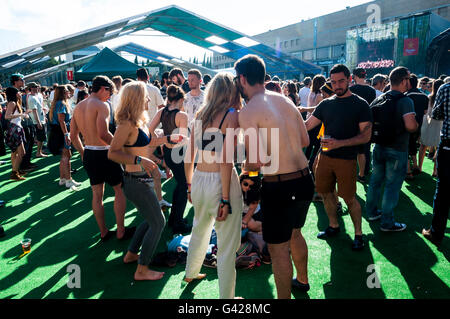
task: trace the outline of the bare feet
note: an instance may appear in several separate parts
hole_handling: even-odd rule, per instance
[[[138,265],[137,269],[134,276],[134,279],[138,281],[147,280],[158,280],[162,278],[165,273],[163,272],[159,272],[151,270],[146,266],[140,265]]]
[[[139,255],[137,254],[131,253],[129,250],[125,256],[124,255],[123,262],[126,264],[132,263],[136,262],[139,258]]]
[[[184,281],[188,283],[192,282],[194,280],[201,280],[205,278],[206,276],[206,274],[200,274],[195,278],[184,278]]]

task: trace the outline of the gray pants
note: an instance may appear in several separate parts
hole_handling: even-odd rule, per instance
[[[138,254],[141,247],[141,251],[138,262],[141,265],[149,265],[157,247],[166,222],[154,190],[153,180],[143,171],[138,173],[125,173],[123,179],[123,188],[126,198],[133,203],[144,220],[137,229],[132,239],[128,250],[133,253]]]

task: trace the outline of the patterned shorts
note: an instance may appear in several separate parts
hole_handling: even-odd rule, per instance
[[[6,143],[11,150],[11,152],[15,152],[19,146],[23,143],[24,145],[26,142],[24,132],[22,127],[12,123],[9,123],[5,138]]]

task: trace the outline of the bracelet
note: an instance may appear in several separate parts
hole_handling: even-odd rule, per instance
[[[232,212],[231,205],[229,200],[226,200],[222,198],[220,202],[221,202],[222,207],[226,205],[229,207],[229,214],[233,213]]]
[[[177,142],[173,142],[170,140],[170,136],[168,135],[166,135],[167,140],[167,144],[168,143],[173,145],[178,143]]]
[[[228,200],[226,200],[222,198],[221,201],[222,204],[226,205],[231,206],[230,203],[230,201]]]
[[[67,137],[68,136],[70,136],[70,133],[65,133],[64,135]]]
[[[134,163],[135,165],[140,164],[141,164],[142,158],[139,156],[135,156]]]

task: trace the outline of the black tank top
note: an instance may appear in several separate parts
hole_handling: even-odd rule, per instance
[[[226,135],[222,133],[221,128],[226,117],[230,112],[232,113],[236,110],[233,108],[229,108],[226,112],[221,121],[218,129],[214,132],[208,131],[210,132],[203,132],[203,135],[201,139],[201,143],[198,144],[198,148],[201,150],[205,150],[210,144],[215,143],[216,139],[216,135],[220,135],[222,138],[222,142],[218,148],[218,149],[210,147],[209,151],[213,151],[220,152],[222,149],[223,143],[225,140]]]
[[[162,127],[165,135],[172,135],[177,128],[175,120],[176,114],[181,110],[177,109],[169,110],[169,106],[166,106],[163,110],[161,114],[161,119]]]

